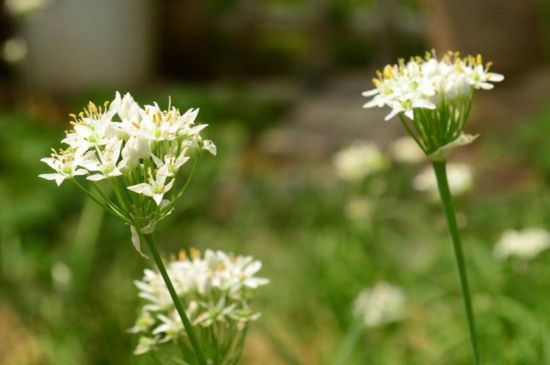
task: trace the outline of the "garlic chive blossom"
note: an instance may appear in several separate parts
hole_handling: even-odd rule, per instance
[[[407,62],[403,59],[399,60],[398,64],[385,66],[383,71],[377,71],[377,76],[373,81],[375,88],[362,94],[366,97],[374,97],[364,105],[364,108],[388,106],[391,110],[385,120],[398,116],[407,131],[432,160],[444,160],[449,152],[456,147],[472,142],[475,137],[463,135],[463,131],[470,112],[475,91],[479,89],[488,90],[494,88],[492,83],[502,81],[504,76],[489,71],[491,63],[484,64],[481,55],[461,57],[458,52],[449,52],[440,59],[436,59],[435,52],[429,53],[424,58],[418,57],[412,58]]]
[[[207,250],[202,254],[196,250],[192,249],[189,256],[183,250],[177,259],[167,263],[167,270],[173,281],[176,291],[197,334],[202,339],[206,358],[216,364],[236,364],[243,346],[248,324],[261,316],[252,308],[251,303],[257,289],[269,283],[268,279],[256,276],[263,264],[249,256],[236,256],[219,251]],[[186,333],[181,323],[166,286],[159,272],[147,269],[142,280],[134,282],[139,290],[139,296],[143,301],[136,324],[128,331],[140,336],[134,353],[137,355],[165,348],[167,345],[181,341],[185,347],[190,347]]]
[[[153,232],[156,223],[172,212],[175,201],[182,194],[186,180],[180,170],[202,150],[206,150],[215,156],[217,147],[210,141],[204,140],[200,134],[206,124],[195,124],[199,109],[190,109],[184,113],[172,106],[162,110],[157,104],[141,106],[137,104],[129,93],[122,96],[117,92],[113,101],[97,106],[92,102],[77,116],[72,114],[71,129],[66,132],[66,137],[61,141],[66,147],[41,160],[54,170],[53,173],[41,174],[42,178],[55,181],[59,186],[66,180],[71,180],[91,198],[131,226],[134,246],[140,251],[139,233],[146,234]],[[111,184],[114,193],[111,199],[102,189],[101,180]],[[79,180],[84,178],[89,181],[90,188],[85,187]]]

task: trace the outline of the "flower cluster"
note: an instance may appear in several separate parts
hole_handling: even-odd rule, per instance
[[[356,141],[348,147],[337,152],[334,158],[334,163],[338,176],[344,180],[352,182],[360,182],[366,177],[385,169],[388,165],[388,161],[378,147],[374,143],[360,141]]]
[[[366,288],[360,292],[354,303],[354,315],[358,318],[362,320],[367,327],[377,327],[381,326],[404,319],[406,310],[406,300],[402,289],[386,282],[381,282],[376,284],[373,288]]]
[[[495,257],[502,259],[513,256],[526,260],[532,259],[542,252],[550,247],[550,234],[547,230],[539,228],[530,228],[519,231],[517,230],[506,230],[495,246],[494,253]]]
[[[134,244],[140,246],[135,238],[138,233],[150,233],[154,228],[155,223],[171,212],[175,200],[181,195],[185,184],[177,185],[179,169],[201,150],[206,150],[215,155],[216,147],[211,141],[202,139],[200,133],[207,125],[194,123],[199,109],[190,109],[183,114],[175,107],[169,106],[167,110],[162,109],[156,104],[140,107],[128,93],[123,97],[117,92],[114,100],[98,107],[92,102],[78,115],[71,114],[73,128],[66,132],[66,136],[62,141],[66,148],[55,151],[50,156],[41,160],[54,170],[54,172],[40,175],[43,179],[54,180],[59,186],[66,180],[72,180],[90,196],[100,204],[123,220],[133,228]],[[96,184],[102,180],[110,181],[115,194],[115,200],[111,201],[103,191]],[[85,189],[75,178],[80,176],[87,179],[94,189],[93,193]]]
[[[392,158],[397,162],[405,164],[414,164],[423,161],[425,157],[423,152],[412,138],[408,136],[404,136],[399,138],[392,142],[389,148]]]
[[[198,250],[191,249],[189,257],[182,251],[178,259],[170,262],[167,266],[167,270],[187,314],[197,331],[197,335],[203,342],[203,350],[211,353],[204,354],[211,358],[225,359],[216,364],[232,364],[239,352],[244,340],[245,330],[249,322],[256,320],[260,315],[251,308],[250,303],[255,289],[268,283],[267,279],[255,276],[261,268],[261,263],[248,256],[234,256],[220,251],[206,250],[203,256]],[[166,286],[159,272],[145,269],[143,280],[136,282],[140,297],[145,301],[136,324],[130,331],[141,335],[135,353],[140,354],[155,350],[159,345],[181,339],[186,339],[186,333],[176,311]]]
[[[488,90],[494,88],[492,83],[502,81],[504,76],[489,71],[491,63],[483,63],[481,55],[461,57],[459,53],[449,52],[440,59],[436,58],[435,52],[429,53],[424,58],[418,57],[412,58],[407,62],[401,58],[396,65],[387,65],[382,71],[377,71],[377,77],[373,81],[375,88],[362,94],[366,97],[374,97],[364,107],[388,107],[392,110],[386,117],[386,121],[397,115],[406,128],[427,155],[434,154],[439,149],[452,143],[462,135],[471,107],[475,90],[481,89]],[[448,150],[458,145],[471,142],[471,137],[435,155],[432,159],[444,159]]]

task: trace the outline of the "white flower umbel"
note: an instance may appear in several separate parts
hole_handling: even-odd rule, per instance
[[[362,320],[365,326],[370,327],[379,327],[394,322],[404,320],[406,313],[406,300],[405,295],[402,289],[398,287],[385,282],[380,282],[371,288],[367,288],[361,291],[355,301],[353,310],[354,314],[358,319]]]
[[[484,64],[481,55],[461,57],[458,52],[449,52],[439,60],[434,52],[426,54],[425,58],[415,57],[407,61],[400,59],[398,64],[385,66],[373,81],[375,88],[363,93],[364,97],[373,97],[363,107],[389,107],[390,111],[385,120],[398,116],[407,131],[415,140],[427,156],[434,160],[444,160],[452,148],[471,142],[472,138],[461,139],[461,143],[452,143],[462,136],[471,108],[475,92],[479,89],[488,90],[494,88],[492,83],[502,81],[504,76],[489,71],[491,63]],[[439,150],[446,146],[444,150]]]
[[[414,139],[408,136],[404,136],[393,141],[390,146],[390,152],[393,159],[398,162],[402,163],[406,163],[413,164],[418,163],[424,160],[424,154],[417,144]]]
[[[203,140],[200,133],[207,125],[194,123],[199,109],[191,109],[183,114],[176,108],[170,105],[165,111],[156,104],[142,107],[127,93],[123,97],[117,92],[113,101],[100,108],[91,102],[78,116],[72,115],[72,129],[66,132],[66,137],[62,141],[67,147],[41,160],[53,169],[54,173],[43,174],[39,177],[55,181],[59,186],[66,180],[72,180],[97,202],[133,228],[133,241],[135,248],[140,249],[139,234],[150,234],[158,221],[170,214],[177,199],[181,196],[187,180],[180,171],[190,159],[196,160],[197,153],[203,149],[215,154],[215,146],[211,141]],[[115,198],[110,198],[103,191],[103,185],[99,185],[100,180],[111,184]],[[79,175],[89,181],[91,188],[87,188],[76,179]]]
[[[251,257],[235,256],[220,251],[206,250],[203,256],[193,249],[188,257],[182,250],[178,259],[167,264],[167,270],[172,280],[177,293],[202,343],[206,359],[217,365],[236,364],[243,346],[247,325],[258,318],[260,314],[252,309],[251,304],[256,289],[269,283],[267,279],[256,276],[261,268],[261,263]],[[187,337],[160,273],[152,270],[146,270],[143,279],[135,283],[144,302],[139,317],[130,332],[138,334],[140,338],[135,353],[140,354],[155,350],[165,344],[183,340],[185,346],[190,347]]]
[[[525,261],[533,259],[535,257],[543,251],[550,248],[550,234],[547,230],[540,228],[529,228],[522,230],[506,230],[496,244],[494,250],[495,257],[499,259],[505,259],[509,257],[516,257]]]
[[[373,143],[361,141],[356,141],[348,147],[337,152],[334,158],[334,163],[338,176],[344,180],[352,182],[359,182],[369,175],[376,173],[387,168],[388,162],[386,158],[377,146]]]
[[[197,337],[164,264],[152,235],[158,222],[171,213],[177,200],[182,194],[194,170],[198,153],[203,150],[216,154],[215,144],[203,139],[200,133],[207,125],[194,123],[199,109],[191,109],[183,114],[173,106],[163,109],[156,104],[139,106],[128,92],[123,98],[117,91],[114,100],[99,107],[91,102],[78,116],[70,114],[72,127],[61,142],[68,146],[58,152],[54,152],[51,157],[42,159],[55,172],[39,176],[61,185],[66,180],[72,181],[90,198],[130,226],[131,240],[137,251],[141,253],[141,243],[146,243],[152,255],[166,289],[165,306],[172,304],[176,311],[161,319],[166,324],[175,325],[171,319],[182,320],[176,324],[185,331],[191,348],[184,356],[186,362],[201,365],[208,365],[201,347],[201,339]],[[143,338],[135,352],[145,352],[157,342]],[[185,173],[183,168],[190,159],[194,160],[192,168]],[[112,199],[104,188],[109,184],[113,193]],[[85,176],[89,188],[79,182]]]
[[[447,165],[448,173],[448,180],[450,189],[453,195],[460,196],[472,189],[474,183],[472,170],[469,165],[461,163],[450,163]],[[429,166],[422,170],[419,174],[414,177],[412,184],[414,189],[429,194],[430,198],[434,199],[438,199],[438,185],[436,177],[432,168]]]

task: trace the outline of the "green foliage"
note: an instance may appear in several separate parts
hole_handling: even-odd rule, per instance
[[[260,291],[256,307],[265,314],[251,330],[244,363],[307,363],[330,364],[354,323],[351,314],[352,302],[360,290],[382,279],[403,287],[407,297],[407,317],[401,322],[361,332],[349,364],[471,364],[470,349],[453,255],[440,207],[409,186],[417,167],[397,165],[357,186],[336,180],[330,161],[306,166],[297,165],[269,169],[267,159],[250,152],[251,139],[270,124],[283,102],[241,92],[220,94],[188,88],[173,93],[172,104],[200,106],[211,126],[207,135],[218,144],[219,154],[216,159],[204,159],[177,211],[158,227],[161,250],[167,254],[189,247],[222,249],[255,256],[264,262],[263,276],[269,277],[273,283]],[[137,297],[133,282],[151,262],[140,257],[131,246],[127,228],[95,207],[68,184],[59,189],[35,177],[46,169],[38,161],[59,138],[61,128],[17,114],[1,114],[0,189],[0,305],[17,318],[38,352],[27,364],[158,364],[154,358],[132,356],[136,338],[125,332],[136,319]],[[463,237],[479,331],[483,364],[550,364],[550,319],[547,314],[550,252],[545,252],[526,265],[513,261],[498,261],[492,256],[493,244],[504,229],[546,224],[550,215],[550,195],[544,191],[474,193],[457,201],[459,215],[464,217]],[[514,141],[527,157],[525,162],[541,173],[548,174],[550,151],[544,142],[547,116],[533,121]],[[370,208],[367,215],[353,220],[346,213],[346,204],[357,196],[368,200]],[[264,341],[268,350],[255,355],[254,344]],[[4,310],[0,312],[0,324],[6,321]]]

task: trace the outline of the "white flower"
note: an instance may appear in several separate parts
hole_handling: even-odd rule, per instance
[[[192,248],[190,258],[182,251],[178,259],[168,263],[167,270],[178,296],[182,301],[186,313],[198,332],[203,331],[209,335],[202,338],[211,340],[213,335],[216,339],[213,345],[235,341],[244,334],[243,330],[248,323],[257,319],[259,314],[251,309],[250,304],[253,292],[258,288],[269,283],[267,279],[256,276],[261,267],[261,263],[249,256],[235,256],[219,251],[208,250],[202,255]],[[169,293],[159,272],[147,269],[142,280],[135,282],[139,292],[139,297],[145,301],[135,325],[130,330],[155,341],[147,344],[156,345],[187,336]],[[215,324],[223,324],[220,328]],[[219,356],[223,355],[222,349]]]
[[[151,351],[155,349],[158,341],[158,339],[144,336],[143,336],[139,338],[138,344],[134,352],[135,355],[139,355],[144,354]]]
[[[396,139],[390,146],[390,151],[393,158],[397,161],[403,163],[417,163],[423,161],[425,157],[424,153],[414,140],[413,138],[407,136]]]
[[[2,56],[3,60],[9,63],[15,64],[21,62],[26,58],[28,50],[27,44],[24,38],[18,37],[14,37],[5,41],[2,45]]]
[[[505,78],[501,75],[489,71],[490,64],[484,65],[480,56],[475,57],[468,56],[461,59],[457,53],[450,52],[440,60],[435,59],[432,54],[428,53],[425,59],[417,57],[406,63],[402,59],[398,64],[386,66],[373,81],[376,88],[362,93],[366,97],[373,97],[373,99],[365,104],[364,108],[389,106],[392,110],[386,120],[400,113],[404,113],[409,119],[414,119],[414,109],[435,109],[440,102],[471,94],[476,89],[490,89],[494,86],[490,82],[500,82]]]
[[[69,148],[70,149],[58,151],[60,152],[53,151],[51,157],[47,158],[42,158],[41,161],[45,163],[53,169],[56,173],[42,174],[38,176],[48,180],[54,180],[59,187],[64,180],[72,178],[76,176],[85,175],[89,172],[80,167],[83,162],[82,154],[80,151]]]
[[[186,155],[187,150],[185,148],[178,157],[169,154],[164,156],[164,161],[162,161],[157,157],[153,155],[152,156],[153,159],[158,168],[158,174],[160,175],[172,177],[175,176],[178,171],[190,158]]]
[[[354,315],[362,320],[367,327],[377,327],[401,320],[405,318],[406,306],[406,301],[405,296],[401,288],[384,282],[379,282],[372,288],[366,288],[360,292],[354,303]]]
[[[127,164],[129,168],[134,168],[138,166],[141,160],[148,158],[151,154],[151,141],[143,137],[139,136],[133,136],[128,139],[122,151],[122,155],[123,159],[127,160]]]
[[[495,246],[494,253],[495,257],[502,259],[513,256],[526,260],[532,259],[540,253],[550,247],[550,234],[547,230],[539,228],[529,228],[522,230],[506,230],[501,237]]]
[[[470,190],[473,185],[473,174],[469,165],[456,163],[449,163],[447,166],[447,175],[450,189],[453,195],[461,195]],[[432,198],[437,199],[439,193],[438,189],[437,180],[432,168],[428,166],[419,173],[413,180],[413,186],[416,190],[430,194]]]
[[[489,71],[491,63],[484,64],[481,55],[460,57],[459,53],[449,52],[440,59],[436,58],[434,53],[427,53],[426,58],[414,57],[407,62],[401,58],[397,64],[384,66],[383,71],[377,71],[377,76],[373,81],[375,88],[362,94],[373,99],[364,104],[364,108],[381,107],[389,107],[390,111],[385,120],[398,116],[408,133],[412,135],[426,155],[430,156],[440,148],[446,145],[449,150],[461,144],[450,144],[459,138],[465,127],[471,108],[475,91],[479,89],[488,90],[494,88],[492,83],[503,81],[503,76]]]
[[[131,123],[139,119],[143,111],[140,106],[136,103],[130,93],[126,93],[122,99],[119,92],[117,90],[114,100],[110,104],[110,111],[116,113],[122,121],[128,121]]]
[[[118,91],[114,99],[100,107],[91,102],[79,115],[70,114],[72,127],[61,142],[69,147],[41,160],[53,169],[54,173],[39,175],[43,178],[56,181],[58,185],[67,179],[88,175],[87,179],[94,188],[89,190],[80,185],[96,201],[127,224],[132,227],[132,241],[138,252],[140,246],[139,233],[150,234],[157,223],[173,211],[175,200],[181,196],[184,180],[180,180],[180,167],[204,149],[215,155],[216,148],[212,141],[202,139],[201,133],[207,125],[195,123],[199,109],[190,109],[182,114],[177,108],[170,106],[165,111],[156,103],[142,108],[128,92],[123,97]],[[100,186],[94,183],[101,180],[109,180],[115,193],[113,198],[102,192]],[[153,199],[156,205],[127,193],[126,189]],[[166,200],[166,193],[173,189],[174,193]]]
[[[385,157],[375,144],[367,142],[356,141],[350,146],[338,152],[334,158],[334,162],[337,174],[343,179],[349,181],[356,182],[360,181],[369,175],[373,174],[385,169],[387,167],[388,163]]]
[[[128,190],[153,198],[156,204],[160,206],[164,196],[167,192],[171,190],[174,183],[173,178],[170,182],[166,183],[168,176],[158,173],[154,179],[152,175],[150,175],[148,183],[142,183],[128,187]]]
[[[114,177],[122,175],[121,169],[125,167],[127,161],[123,160],[119,161],[120,152],[121,152],[122,141],[114,138],[107,142],[107,143],[103,150],[92,154],[89,160],[83,162],[82,165],[83,166],[90,171],[99,172],[99,173],[88,176],[87,179],[93,181],[99,181],[110,177]]]
[[[372,213],[373,209],[373,204],[367,199],[360,197],[355,197],[348,201],[345,207],[345,212],[348,219],[355,221],[359,223],[364,224],[370,217]]]
[[[6,0],[5,5],[6,10],[10,13],[15,16],[25,16],[42,10],[46,8],[51,2],[51,0]]]

